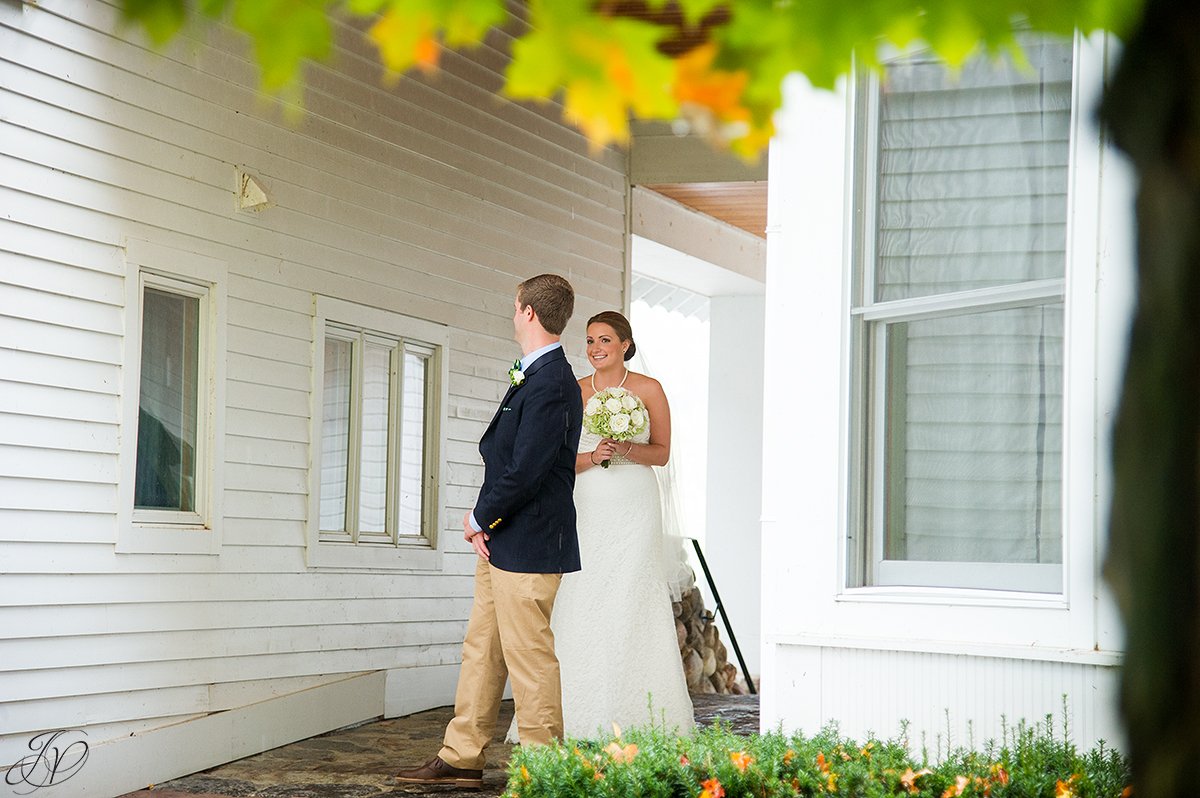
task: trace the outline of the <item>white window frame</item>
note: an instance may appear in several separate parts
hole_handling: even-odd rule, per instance
[[[307,561],[310,568],[422,570],[440,570],[442,561],[438,543],[442,514],[441,487],[445,482],[445,432],[447,425],[449,328],[432,322],[323,295],[314,295],[314,331]],[[421,535],[372,535],[372,539],[360,540],[351,532],[321,531],[320,516],[325,340],[330,331],[339,339],[365,341],[372,338],[396,344],[401,357],[408,348],[430,355],[427,391],[426,428],[427,445],[423,470],[426,483],[423,490],[422,527]],[[390,377],[392,398],[389,425],[389,486],[394,485],[401,426],[400,374],[394,357]],[[358,468],[358,435],[360,407],[356,391],[352,388],[350,428],[352,441],[348,469],[352,472]],[[357,490],[347,492],[347,518],[356,518]],[[387,516],[394,525],[398,508],[394,506],[395,490],[388,488]],[[360,373],[362,346],[354,346],[355,370]],[[357,480],[350,475],[347,483],[357,487]]]
[[[858,212],[851,247],[850,316],[851,343],[849,532],[845,582],[849,591],[938,590],[998,591],[1050,598],[1065,594],[1068,548],[1066,513],[1068,425],[1063,426],[1063,470],[1058,474],[1064,497],[1062,562],[1041,564],[904,561],[885,559],[887,475],[882,464],[886,461],[886,339],[888,323],[932,319],[954,315],[1068,302],[1067,278],[1044,279],[952,293],[885,301],[875,300],[878,166],[879,82],[875,75],[862,75],[856,82],[850,140],[864,143],[854,148],[854,197]],[[1063,274],[1071,271],[1074,194],[1080,131],[1080,37],[1073,40],[1072,96],[1068,176],[1068,244]],[[1071,327],[1068,307],[1063,330],[1069,357]]]
[[[213,555],[219,554],[222,535],[222,498],[223,486],[227,287],[227,266],[223,261],[139,240],[126,241],[126,320],[122,402],[121,480],[118,489],[118,528],[116,552],[134,554],[147,553]],[[199,299],[196,477],[194,513],[134,508],[141,376],[143,300],[147,287]]]

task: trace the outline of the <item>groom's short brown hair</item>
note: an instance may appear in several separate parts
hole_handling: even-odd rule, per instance
[[[559,275],[546,273],[530,278],[520,283],[517,292],[517,299],[522,309],[531,305],[544,330],[552,335],[561,335],[573,313],[574,303],[574,291],[569,282]]]

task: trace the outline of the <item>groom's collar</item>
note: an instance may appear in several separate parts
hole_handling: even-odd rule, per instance
[[[540,348],[531,352],[520,359],[521,370],[526,373],[532,365],[543,356],[555,350],[562,348],[561,342],[556,342]]]

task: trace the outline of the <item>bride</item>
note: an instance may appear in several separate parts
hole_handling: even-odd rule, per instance
[[[651,466],[664,466],[669,459],[671,430],[669,406],[661,385],[653,378],[627,370],[625,363],[635,352],[630,322],[619,312],[606,311],[590,318],[587,327],[587,357],[595,373],[578,381],[584,404],[597,392],[619,385],[643,399],[651,424],[632,441],[618,442],[583,430],[576,462],[575,499],[582,571],[564,575],[553,610],[551,622],[561,673],[565,735],[574,738],[590,738],[609,733],[614,723],[624,728],[652,723],[686,735],[694,726],[693,709],[686,685],[662,561],[663,535],[658,482]],[[507,737],[515,741],[516,719]],[[609,468],[598,467],[604,460],[611,460]]]

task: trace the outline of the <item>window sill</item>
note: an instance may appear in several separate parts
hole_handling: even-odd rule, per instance
[[[201,526],[168,525],[141,523],[133,523],[119,536],[115,550],[119,554],[155,554],[174,555],[178,554],[215,556],[219,554],[220,546],[219,535],[212,529]]]
[[[1058,610],[1069,610],[1069,604],[1062,594],[963,588],[946,588],[886,586],[847,589],[837,595],[836,601],[851,603],[873,603],[1016,608]]]
[[[868,651],[903,652],[957,656],[970,656],[999,659],[1029,660],[1112,667],[1121,665],[1123,658],[1121,652],[1033,645],[1021,646],[965,641],[938,641],[922,639],[907,639],[796,634],[792,635],[767,635],[763,642],[770,645],[833,649],[851,649]]]
[[[307,548],[307,564],[310,569],[359,569],[405,571],[440,571],[442,566],[442,553],[427,543],[402,544],[398,546],[386,545],[335,543],[319,542]]]

